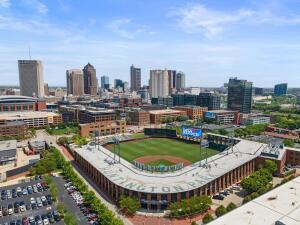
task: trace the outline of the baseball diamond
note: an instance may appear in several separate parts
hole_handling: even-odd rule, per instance
[[[174,157],[173,160],[176,158],[175,162],[166,158],[164,159],[175,163],[179,163],[181,162],[187,165],[200,161],[200,148],[199,144],[188,142],[182,140],[171,138],[146,138],[148,139],[143,139],[124,142],[120,143],[120,156],[129,162],[133,163],[133,161],[140,161],[137,159],[141,159],[141,157],[147,157],[170,156]],[[209,148],[207,148],[207,153],[209,157],[218,153],[220,151]],[[206,155],[206,149],[202,147],[202,159],[204,159]],[[113,144],[104,146],[113,152]],[[144,161],[140,163],[145,163]]]

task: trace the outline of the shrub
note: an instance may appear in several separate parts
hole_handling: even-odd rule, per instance
[[[232,202],[230,202],[227,206],[226,208],[227,212],[231,211],[236,208],[238,207]]]
[[[222,205],[218,207],[215,212],[216,216],[219,217],[227,213],[227,212],[226,208]]]
[[[202,220],[203,223],[206,224],[212,221],[213,219],[212,215],[208,213],[206,214],[205,214]]]
[[[137,210],[141,208],[141,205],[138,199],[135,198],[122,196],[120,199],[119,203],[121,210],[125,212],[125,213],[129,215],[133,215],[135,214]]]

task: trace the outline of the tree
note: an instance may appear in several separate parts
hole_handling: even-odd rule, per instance
[[[294,147],[295,143],[291,140],[287,139],[284,139],[283,144],[288,147]]]
[[[213,219],[212,215],[208,213],[206,214],[205,214],[202,220],[203,223],[206,224],[212,221]]]
[[[231,202],[227,205],[226,210],[227,212],[231,211],[236,208],[238,207],[232,202]]]
[[[216,216],[219,217],[227,213],[227,212],[226,208],[222,205],[218,207],[215,211]]]
[[[120,199],[119,203],[121,210],[125,212],[125,213],[129,215],[133,215],[137,212],[136,211],[140,209],[141,207],[139,200],[137,198],[129,197],[122,196]]]
[[[277,166],[275,162],[270,160],[266,160],[264,163],[263,168],[267,169],[271,174],[275,173],[277,170]]]

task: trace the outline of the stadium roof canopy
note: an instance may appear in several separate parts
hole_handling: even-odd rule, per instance
[[[132,164],[121,158],[120,164],[113,164],[113,153],[101,146],[96,146],[90,143],[89,145],[74,149],[74,151],[80,155],[112,182],[121,187],[134,191],[149,193],[158,193],[162,194],[183,192],[196,189],[210,182],[232,170],[252,160],[258,156],[266,145],[261,143],[246,140],[242,140],[230,149],[231,150],[220,152],[220,153],[208,158],[208,167],[199,166],[199,162],[185,167],[181,170],[170,173],[152,173],[136,169]],[[205,160],[200,163],[203,165]]]

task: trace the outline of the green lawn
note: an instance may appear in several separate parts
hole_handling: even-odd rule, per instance
[[[130,162],[133,162],[137,158],[145,156],[156,155],[169,155],[182,158],[188,160],[193,163],[200,160],[200,149],[198,144],[188,144],[179,140],[174,139],[162,138],[157,138],[153,139],[147,139],[120,143],[120,149],[121,157],[125,159]],[[219,151],[212,149],[208,149],[208,156],[216,155]],[[106,146],[109,150],[113,150],[113,145],[108,145]],[[206,149],[202,148],[203,152],[203,155],[205,155],[205,150]]]
[[[54,135],[72,134],[74,134],[78,133],[78,127],[68,127],[64,128],[60,128],[56,129],[54,128],[50,128],[46,130],[49,134]]]

